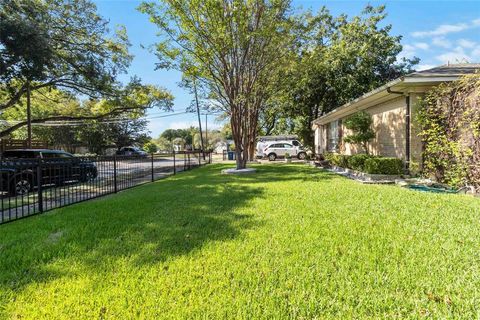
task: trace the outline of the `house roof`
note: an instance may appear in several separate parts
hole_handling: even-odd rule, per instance
[[[432,86],[440,83],[458,80],[459,77],[477,72],[480,68],[480,64],[452,64],[444,65],[425,70],[414,72],[391,81],[382,86],[367,93],[358,98],[351,101],[314,120],[313,127],[324,124],[349,115],[361,110],[363,110],[380,103],[399,97],[399,93],[420,92],[424,92]]]
[[[476,72],[476,70],[480,69],[480,63],[476,64],[477,63],[465,63],[461,64],[454,64],[444,65],[425,70],[420,71],[412,73],[405,77],[419,77],[417,76],[423,77],[428,76],[426,77],[433,76],[460,76],[468,74],[472,74]]]

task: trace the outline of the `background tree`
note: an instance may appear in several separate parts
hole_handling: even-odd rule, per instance
[[[0,131],[0,137],[4,137],[27,124],[25,108],[29,100],[25,96],[31,91],[32,114],[40,96],[51,98],[50,90],[53,90],[70,99],[77,96],[86,97],[96,103],[96,108],[90,108],[82,105],[73,110],[69,104],[54,103],[55,109],[42,105],[39,109],[50,111],[34,115],[32,123],[42,123],[48,121],[94,120],[110,117],[139,117],[148,108],[157,107],[167,110],[171,110],[171,95],[163,89],[153,86],[142,85],[139,79],[133,78],[128,85],[122,86],[117,80],[118,75],[125,72],[131,60],[128,50],[129,43],[124,28],[119,28],[113,32],[108,29],[108,22],[97,14],[95,5],[90,0],[47,0],[43,1],[29,0],[0,0],[0,111],[3,115],[13,109],[17,114],[16,123]]]
[[[128,50],[129,43],[124,29],[120,28],[112,33],[108,28],[108,22],[97,14],[95,5],[87,0],[64,1],[48,0],[43,1],[27,0],[22,1],[2,0],[0,8],[0,54],[2,58],[0,64],[0,79],[9,93],[9,98],[0,105],[0,111],[14,105],[25,94],[28,84],[32,91],[46,87],[62,88],[97,98],[105,94],[113,94],[117,86],[116,77],[119,73],[125,72],[131,60]]]
[[[140,10],[150,15],[151,20],[161,29],[163,38],[157,45],[158,68],[176,68],[183,72],[185,79],[195,80],[208,91],[209,98],[217,102],[217,106],[229,116],[234,141],[237,146],[237,168],[244,168],[249,157],[253,157],[258,125],[259,113],[270,92],[266,89],[270,86],[269,76],[282,64],[282,54],[290,44],[289,1],[281,0],[240,1],[228,0],[219,1],[213,0],[198,0],[184,1],[166,0],[160,4],[142,3]]]
[[[153,141],[149,141],[145,143],[143,147],[144,150],[149,153],[156,153],[158,151],[158,147]]]
[[[168,129],[163,132],[159,137],[168,140],[171,144],[175,138],[181,138],[185,141],[184,143],[188,144],[192,144],[193,139],[192,130],[195,130],[191,128],[188,129]]]
[[[344,124],[346,128],[352,131],[352,134],[345,136],[343,139],[344,142],[353,144],[357,144],[361,146],[366,154],[369,155],[368,143],[375,137],[375,133],[372,127],[373,122],[372,117],[368,112],[362,111],[354,114],[346,119],[345,118]]]
[[[386,15],[384,6],[375,7],[367,6],[360,15],[349,19],[345,14],[334,18],[324,6],[316,15],[309,13],[297,17],[295,30],[297,42],[296,53],[288,66],[284,70],[284,74],[276,78],[277,87],[281,88],[281,93],[275,96],[278,112],[263,115],[266,121],[263,126],[265,132],[290,133],[297,134],[305,144],[313,149],[314,141],[311,126],[314,119],[375,88],[404,74],[411,72],[418,59],[398,61],[397,56],[402,51],[401,36],[391,35],[391,25],[382,25]]]

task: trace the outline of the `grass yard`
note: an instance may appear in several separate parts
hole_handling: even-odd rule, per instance
[[[212,165],[111,196],[61,209],[42,215],[0,226],[0,318],[50,319],[219,318],[308,318],[480,318],[480,200],[465,196],[428,194],[387,186],[364,185],[316,169],[298,165],[260,165],[256,175],[235,177],[218,174],[225,165]]]

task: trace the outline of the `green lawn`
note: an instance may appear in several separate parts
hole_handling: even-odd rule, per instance
[[[256,175],[237,177],[219,175],[222,165],[211,165],[111,196],[61,209],[42,215],[0,226],[0,318],[50,319],[215,318],[296,318],[459,318],[472,319],[480,316],[480,200],[465,196],[428,194],[387,186],[364,185],[312,168],[296,165],[260,165]]]

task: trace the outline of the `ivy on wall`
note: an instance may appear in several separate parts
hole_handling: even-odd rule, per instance
[[[467,185],[472,185],[480,192],[480,72],[472,75],[465,76],[455,82],[442,84],[428,92],[421,102],[418,119],[422,128],[421,135],[424,141],[423,164],[423,171],[427,176],[432,177],[439,181],[455,187],[461,187]]]

